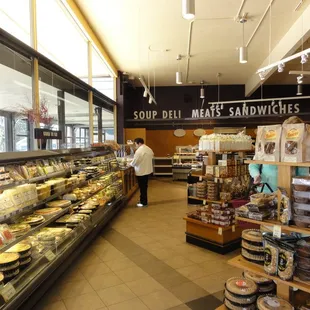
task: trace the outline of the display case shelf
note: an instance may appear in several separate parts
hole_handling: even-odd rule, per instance
[[[276,276],[270,275],[265,272],[263,266],[253,263],[250,262],[246,260],[240,255],[228,261],[228,264],[241,269],[249,271],[266,278],[273,280],[279,285],[279,283],[283,284],[287,286],[299,289],[306,292],[310,293],[310,283],[307,283],[300,280],[296,277],[291,281],[285,281]]]
[[[310,162],[275,162],[259,160],[245,160],[245,163],[248,164],[252,164],[275,165],[279,166],[296,167],[310,167]]]

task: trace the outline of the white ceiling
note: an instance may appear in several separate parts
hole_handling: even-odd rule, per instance
[[[189,21],[183,19],[181,13],[181,0],[75,0],[100,38],[119,69],[127,72],[137,77],[141,74],[147,78],[149,66],[153,82],[154,70],[156,77],[156,85],[175,85],[175,73],[177,69],[176,55],[181,54],[186,55],[189,26]],[[189,80],[199,83],[201,79],[213,84],[217,83],[216,72],[222,73],[221,84],[244,84],[252,76],[263,61],[269,54],[269,43],[270,21],[268,14],[256,34],[249,47],[249,60],[247,64],[239,64],[237,48],[242,42],[242,26],[234,20],[243,0],[196,0],[196,20],[193,27],[191,61]],[[305,0],[300,9],[294,13],[294,9],[301,0],[274,0],[272,7],[271,32],[271,49],[277,44],[309,4],[310,0]],[[241,13],[249,13],[250,20],[245,24],[245,42],[249,39],[271,0],[246,0]],[[185,73],[185,58],[180,69]],[[158,50],[169,49],[169,52],[162,52]],[[149,46],[153,51],[149,53]]]

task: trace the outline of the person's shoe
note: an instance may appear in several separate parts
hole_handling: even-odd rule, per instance
[[[141,203],[138,203],[137,206],[137,207],[141,208],[146,207],[148,206]]]

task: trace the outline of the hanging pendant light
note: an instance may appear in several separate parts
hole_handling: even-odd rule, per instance
[[[201,86],[200,93],[200,98],[203,99],[205,98],[205,92],[204,85],[204,81],[202,81],[200,82]]]
[[[146,98],[148,94],[146,89],[145,88],[143,95],[144,98]]]
[[[195,16],[195,0],[182,0],[182,15],[184,19],[190,20],[194,18]]]
[[[302,95],[302,84],[298,84],[297,87],[297,94],[295,95]]]
[[[176,84],[180,84],[178,85],[182,84],[182,73],[180,69],[180,60],[182,59],[182,55],[177,55],[178,67],[178,71],[176,73]]]
[[[150,104],[152,104],[152,98],[150,96],[148,102]]]
[[[240,19],[240,23],[242,24],[242,36],[243,40],[242,45],[239,49],[239,63],[243,64],[248,62],[248,55],[247,46],[245,46],[244,39],[244,25],[247,21],[246,16],[244,16]]]

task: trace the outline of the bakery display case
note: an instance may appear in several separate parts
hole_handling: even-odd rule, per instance
[[[44,293],[118,211],[122,207],[124,200],[122,178],[118,163],[112,149],[108,147],[65,150],[52,152],[46,151],[40,151],[17,153],[6,153],[0,154],[0,202],[0,309],[31,309]]]

